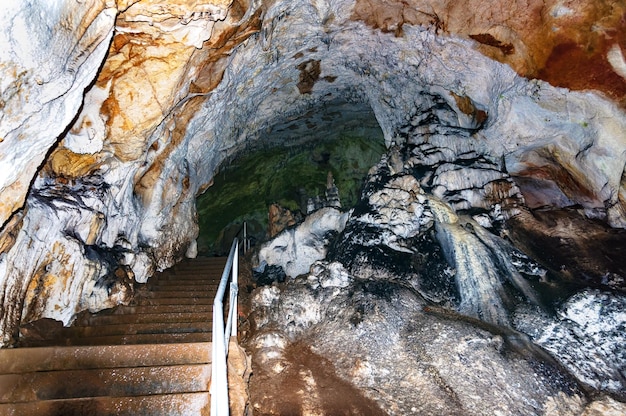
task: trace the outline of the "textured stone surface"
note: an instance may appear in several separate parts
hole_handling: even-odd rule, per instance
[[[327,207],[319,210],[306,217],[303,223],[296,227],[285,230],[268,243],[263,245],[260,249],[258,257],[258,266],[259,272],[263,272],[266,266],[280,266],[288,277],[292,278],[308,272],[313,262],[325,258],[329,241],[344,229],[347,219],[349,215],[331,207]]]
[[[300,368],[304,365],[301,359],[289,356],[290,344],[297,343],[311,346],[315,352],[326,358],[340,376],[354,384],[364,395],[378,404],[387,415],[422,414],[570,414],[562,406],[551,412],[547,409],[552,402],[562,399],[566,404],[581,408],[585,401],[580,391],[551,364],[543,362],[534,351],[514,342],[514,334],[478,328],[456,316],[427,312],[425,301],[403,283],[390,280],[383,270],[373,271],[371,275],[354,278],[338,265],[320,263],[316,274],[301,277],[282,288],[266,287],[260,289],[254,299],[252,319],[260,329],[249,343],[259,374],[270,374],[269,380],[282,377],[293,367]],[[258,388],[253,384],[252,405],[267,413],[283,400],[268,401],[253,392]],[[314,397],[289,402],[299,411],[308,414],[306,407],[321,407]],[[259,386],[259,390],[279,398],[280,391],[268,391],[267,387]],[[338,273],[343,275],[344,279],[332,279]]]
[[[626,396],[626,388],[623,373],[626,368],[626,352],[623,347],[624,343],[624,329],[626,325],[626,314],[624,310],[625,296],[596,290],[583,290],[570,298],[558,309],[555,319],[531,318],[522,313],[518,318],[517,326],[532,336],[534,341],[553,355],[581,381],[595,388],[610,392],[618,396],[622,401]]]
[[[244,16],[241,7],[229,8],[231,2],[161,4],[157,2],[133,2],[120,6],[121,13],[101,2],[59,5],[59,10],[36,2],[31,5],[14,6],[16,15],[48,16],[40,23],[47,30],[63,25],[54,37],[25,37],[23,33],[3,31],[4,41],[16,47],[7,51],[7,64],[27,65],[19,59],[49,63],[40,66],[42,85],[30,81],[17,85],[20,93],[34,98],[44,86],[55,101],[44,95],[39,101],[50,106],[7,101],[10,96],[17,100],[9,85],[3,89],[8,107],[27,121],[9,119],[10,112],[5,110],[2,121],[13,134],[28,138],[28,152],[14,145],[13,168],[3,168],[7,180],[21,171],[19,191],[1,198],[9,213],[18,208],[38,166],[63,130],[70,127],[62,142],[51,153],[39,177],[34,183],[23,212],[10,223],[25,225],[20,233],[15,226],[3,229],[5,245],[2,258],[3,344],[10,340],[17,322],[48,316],[68,323],[79,310],[107,308],[125,300],[113,288],[130,279],[145,281],[155,269],[169,266],[193,245],[198,227],[188,221],[195,217],[194,199],[201,182],[191,180],[186,166],[178,164],[186,150],[182,140],[185,129],[185,117],[179,117],[180,108],[194,105],[193,93],[203,95],[199,87],[190,87],[194,78],[202,85],[221,79],[217,69],[211,78],[199,73],[209,57],[214,63],[236,45],[227,43],[231,36],[245,38],[255,30],[248,29],[249,19],[241,27],[231,24]],[[18,161],[34,152],[28,169],[20,169]],[[4,135],[0,146],[7,146],[16,140]],[[98,79],[82,100],[82,94],[97,74]],[[213,39],[202,52],[195,48],[209,38]],[[35,91],[29,95],[24,88],[34,84]],[[24,126],[36,125],[38,132],[32,132]],[[107,62],[100,68],[108,46]],[[37,145],[40,135],[48,140]],[[217,21],[228,23],[215,28]],[[115,23],[115,35],[109,43]],[[75,116],[75,125],[68,126]]]
[[[257,144],[297,145],[315,136],[307,132],[342,127],[371,129],[374,117],[389,144],[410,142],[412,155],[396,154],[389,163],[394,169],[411,168],[423,188],[456,210],[487,226],[519,213],[527,198],[535,206],[559,207],[576,203],[586,215],[620,228],[626,225],[624,112],[620,107],[621,83],[610,77],[622,72],[621,4],[605,2],[506,4],[479,2],[386,3],[339,1],[304,2],[178,1],[165,4],[150,1],[77,3],[9,2],[2,15],[13,23],[2,30],[2,80],[3,113],[0,125],[2,177],[0,283],[4,311],[0,323],[5,345],[19,322],[46,316],[69,322],[79,309],[103,307],[124,299],[115,288],[130,280],[145,281],[155,269],[167,268],[186,253],[193,254],[197,232],[195,197],[210,184],[218,165]],[[583,71],[583,82],[573,85],[550,78],[563,72],[570,49],[588,67],[605,71],[596,86],[593,71]],[[599,88],[608,98],[590,91],[573,92],[519,77],[512,68],[524,75],[536,75],[560,85]],[[347,116],[333,122],[332,111],[309,117],[323,107],[345,108]],[[410,199],[395,194],[389,213]],[[23,36],[28,23],[39,36]],[[57,139],[62,139],[37,170]],[[108,45],[107,59],[99,70]]]
[[[252,332],[247,343],[260,370],[260,388],[253,383],[252,404],[262,412],[272,412],[277,405],[265,398],[280,396],[281,380],[295,378],[295,384],[307,383],[306,373],[294,376],[289,368],[311,368],[307,360],[289,353],[294,348],[309,348],[325,358],[343,380],[350,382],[388,414],[531,414],[560,415],[583,414],[604,407],[608,413],[612,399],[590,400],[600,394],[609,394],[623,400],[624,342],[623,284],[616,287],[615,282],[603,281],[604,291],[585,289],[562,301],[564,291],[547,300],[539,294],[561,283],[497,234],[507,235],[508,224],[501,216],[489,216],[483,207],[486,226],[421,188],[408,163],[401,164],[398,154],[413,155],[410,146],[391,149],[378,165],[371,169],[359,203],[350,214],[344,230],[330,241],[327,257],[307,256],[314,263],[296,279],[278,280],[253,292],[251,303]],[[297,251],[292,248],[307,244],[310,238],[302,233],[299,240],[293,232],[288,245],[282,235],[267,244],[258,254],[259,260],[268,258],[268,247],[281,254]],[[287,397],[278,401],[306,413],[323,406],[320,397]],[[448,182],[451,187],[483,177],[470,171],[460,180]],[[274,262],[293,275],[292,256],[283,259]],[[578,275],[579,285],[590,284],[591,276]],[[595,273],[603,275],[610,261],[599,265]],[[308,253],[299,250],[298,262],[304,263]],[[579,240],[575,228],[567,234],[569,239]],[[555,313],[549,312],[553,304],[560,305]],[[616,410],[624,410],[623,404],[617,403]]]
[[[405,25],[417,24],[430,25],[440,33],[451,33],[475,40],[474,47],[487,56],[510,65],[521,75],[546,80],[552,84],[577,90],[596,89],[606,93],[614,98],[624,106],[626,93],[623,52],[626,48],[625,23],[623,18],[626,8],[622,2],[610,1],[518,0],[504,3],[496,0],[470,0],[461,2],[450,0],[394,0],[383,2],[375,0],[357,0],[353,16],[371,26],[398,36],[403,36]]]
[[[83,91],[95,78],[105,56],[117,13],[114,1],[94,0],[85,2],[78,8],[68,1],[51,3],[42,1],[26,2],[10,0],[3,5],[2,18],[4,23],[0,32],[0,69],[2,73],[0,88],[0,157],[0,225],[4,225],[12,213],[21,207],[33,177],[44,160],[47,153],[75,116],[81,105]]]

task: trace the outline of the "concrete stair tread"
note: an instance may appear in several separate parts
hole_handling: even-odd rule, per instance
[[[186,291],[195,290],[216,292],[218,287],[218,282],[212,283],[201,282],[191,281],[178,281],[172,280],[170,281],[157,281],[149,287],[147,291]],[[143,293],[144,291],[142,288],[139,293]]]
[[[65,337],[89,337],[98,336],[121,335],[154,334],[186,333],[199,332],[211,332],[212,321],[203,321],[182,323],[178,322],[172,323],[157,323],[153,322],[145,323],[114,323],[106,325],[80,326],[74,326],[66,328],[61,331],[61,335]]]
[[[171,273],[165,274],[158,276],[153,277],[153,282],[148,281],[146,284],[150,284],[155,282],[170,281],[186,281],[191,283],[194,282],[213,282],[218,285],[221,279],[221,275],[217,276],[218,272],[217,271],[210,274],[184,273]]]
[[[130,314],[123,314],[101,315],[83,318],[81,322],[77,322],[74,326],[88,326],[105,325],[128,324],[159,323],[179,323],[184,324],[196,322],[212,322],[212,312],[175,312],[173,313],[152,313]]]
[[[211,364],[186,364],[180,365],[94,369],[84,370],[45,371],[17,374],[0,375],[0,403],[13,403],[46,400],[109,396],[110,397],[138,396],[156,394],[182,393],[208,390],[210,380]]]
[[[49,371],[82,369],[163,366],[177,364],[211,363],[211,342],[197,342],[191,343],[153,344],[131,345],[75,346],[57,346],[33,348],[0,349],[0,374],[9,374],[26,373],[36,371]]]
[[[175,305],[179,306],[190,305],[213,305],[213,298],[209,297],[172,297],[150,298],[144,297],[139,299],[135,300],[137,306],[146,306],[150,305],[154,306],[159,305],[165,306],[166,305]]]
[[[167,276],[163,276],[160,278],[155,278],[151,281],[145,283],[146,287],[151,285],[156,287],[163,286],[169,286],[186,285],[197,286],[202,285],[213,286],[217,287],[220,283],[220,279],[216,278],[205,278],[203,279],[179,277],[171,278],[171,279]]]
[[[211,332],[193,332],[191,333],[144,334],[116,335],[84,337],[69,339],[62,337],[56,338],[52,340],[34,340],[24,344],[24,346],[33,347],[45,347],[53,345],[74,345],[78,346],[83,345],[118,345],[141,344],[157,344],[201,342],[211,342]]]
[[[195,290],[185,290],[181,288],[176,289],[168,288],[159,290],[157,289],[153,290],[146,294],[142,294],[142,298],[154,299],[161,298],[206,298],[212,301],[215,297],[217,287],[213,291],[205,289]]]
[[[119,307],[114,311],[107,315],[124,314],[144,314],[167,313],[212,313],[212,305],[199,305],[187,304],[183,305],[169,304],[164,305],[147,305],[125,306]]]
[[[225,259],[205,258],[185,261],[166,271],[158,273],[138,288],[131,305],[122,305],[95,314],[85,313],[77,317],[74,325],[65,328],[46,324],[25,329],[20,348],[0,350],[0,415],[173,415],[209,415],[212,321],[212,305],[225,264]]]
[[[124,397],[102,397],[41,401],[25,403],[0,404],[0,413],[4,416],[48,416],[52,415],[75,416],[95,415],[102,416],[135,416],[140,415],[163,416],[176,416],[203,415],[209,415],[210,397],[209,392],[196,392],[192,393]]]

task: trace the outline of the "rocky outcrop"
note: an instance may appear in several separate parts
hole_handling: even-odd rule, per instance
[[[610,292],[586,289],[568,298],[558,310],[555,317],[551,319],[544,316],[533,316],[521,310],[516,319],[516,325],[532,336],[534,342],[541,346],[554,356],[573,374],[580,380],[596,389],[610,392],[618,396],[622,401],[626,396],[626,380],[623,375],[623,371],[626,367],[626,356],[623,350],[624,340],[623,328],[626,323],[626,315],[624,311],[626,296]]]
[[[286,228],[292,226],[296,224],[296,216],[288,209],[281,206],[277,204],[273,204],[269,206],[268,213],[268,234],[271,239]]]
[[[585,394],[580,390],[575,381],[541,350],[518,333],[492,326],[480,325],[454,314],[431,307],[408,286],[379,270],[366,277],[354,278],[338,263],[317,263],[311,274],[303,276],[283,287],[267,286],[258,290],[253,299],[254,308],[252,319],[260,329],[249,344],[260,380],[267,380],[262,387],[253,387],[252,404],[260,411],[270,411],[272,406],[280,406],[281,400],[267,401],[263,397],[286,397],[266,385],[280,379],[292,368],[300,368],[300,377],[291,384],[305,383],[313,386],[324,381],[315,377],[315,369],[289,353],[292,344],[310,345],[314,352],[326,358],[341,378],[354,384],[367,398],[376,402],[386,414],[462,414],[478,415],[498,413],[507,414],[581,414],[586,404]],[[323,402],[316,402],[315,389],[302,402],[302,411],[324,407]],[[288,402],[294,409],[300,404],[296,399]],[[254,394],[257,388],[264,392],[264,396]]]
[[[15,214],[2,230],[3,253],[0,259],[3,312],[0,322],[3,344],[9,343],[17,324],[46,316],[69,323],[78,311],[86,309],[98,310],[127,300],[128,296],[119,296],[116,287],[128,280],[144,281],[157,269],[168,267],[188,251],[193,254],[196,234],[194,197],[205,181],[191,178],[188,165],[183,162],[187,149],[183,139],[186,117],[179,117],[183,108],[193,108],[198,98],[220,81],[219,69],[211,70],[236,44],[254,32],[255,20],[246,18],[240,26],[236,24],[247,11],[228,2],[217,1],[196,6],[187,3],[133,2],[109,9],[104,2],[62,5],[59,11],[41,3],[26,4],[14,16],[47,16],[40,26],[57,34],[49,40],[51,47],[37,44],[39,37],[26,37],[25,32],[5,31],[7,42],[31,61],[45,62],[47,52],[55,58],[41,67],[49,72],[38,76],[50,90],[58,80],[56,107],[30,107],[8,101],[6,105],[26,118],[33,111],[32,118],[47,141],[22,151],[16,145],[15,154],[22,159],[35,149],[40,155],[29,162],[32,168],[20,169],[21,161],[5,172],[21,173],[22,187],[13,194],[3,192],[3,201],[15,201],[12,210],[18,209],[30,182],[46,153],[50,153],[31,189],[22,211]],[[11,134],[29,136],[32,143],[37,143],[37,135],[15,125]],[[25,87],[39,83],[16,83],[17,97],[27,94]],[[50,148],[65,129],[60,142],[51,153]],[[16,56],[8,56],[6,61],[20,63]],[[209,39],[203,52],[196,49]],[[64,69],[69,75],[64,78],[57,75]],[[15,140],[4,140],[0,145],[7,146]],[[101,64],[108,47],[107,63]],[[93,82],[83,100],[83,92]],[[58,107],[67,113],[63,119]]]
[[[606,2],[534,5],[431,2],[320,1],[286,2],[211,1],[202,3],[183,0],[164,3],[154,1],[11,3],[4,10],[3,43],[11,46],[1,52],[3,114],[0,123],[1,210],[0,277],[3,311],[0,325],[3,346],[7,344],[19,323],[45,316],[69,322],[77,311],[124,301],[121,288],[130,280],[145,281],[154,270],[166,268],[186,254],[194,255],[197,235],[195,197],[208,186],[219,165],[258,143],[297,145],[329,126],[368,131],[376,118],[388,145],[410,143],[412,155],[396,155],[390,166],[410,165],[422,188],[458,211],[486,224],[515,214],[526,199],[536,206],[578,205],[585,214],[619,228],[626,225],[624,112],[621,103],[622,44],[619,32],[621,6]],[[581,84],[554,81],[551,74],[562,73],[564,51],[573,51],[607,74],[596,86],[591,70]],[[577,88],[593,87],[608,93],[574,92],[520,77],[518,73]],[[336,116],[306,117],[321,108],[343,109]],[[579,46],[597,45],[592,52]]]
[[[477,50],[493,59],[506,63],[523,76],[545,80],[554,85],[577,90],[592,89],[601,90],[625,106],[626,80],[624,76],[624,60],[622,51],[626,46],[623,35],[625,6],[611,1],[583,2],[546,1],[534,0],[503,3],[498,1],[474,0],[459,2],[448,0],[392,0],[383,3],[375,0],[357,0],[353,11],[354,17],[382,31],[402,36],[407,25],[431,25],[440,33],[454,33],[473,40]]]
[[[289,367],[305,368],[296,382],[315,386],[315,368],[290,353],[294,345],[308,347],[328,361],[342,379],[354,384],[362,394],[376,403],[388,414],[583,414],[602,404],[589,398],[601,393],[624,399],[624,339],[623,286],[604,280],[603,291],[584,289],[568,297],[563,280],[548,272],[505,240],[510,226],[501,211],[480,206],[456,205],[458,198],[453,192],[438,197],[420,187],[419,171],[407,162],[418,146],[409,145],[393,149],[371,170],[361,198],[339,235],[330,238],[326,257],[307,256],[314,263],[294,279],[290,259],[274,258],[292,279],[269,282],[266,275],[252,296],[251,319],[253,326],[248,344],[264,384],[253,397],[253,405],[268,413],[273,407],[263,397],[279,394],[281,380],[290,376]],[[311,238],[302,235],[286,244],[280,237],[262,246],[258,259],[266,259],[269,253],[293,252],[292,247],[304,246]],[[467,170],[463,176],[445,182],[450,189],[462,189],[464,183],[482,183],[482,170]],[[304,409],[323,407],[309,396],[309,401],[290,399],[290,405]],[[579,275],[577,286],[591,285],[590,277]],[[595,273],[602,276],[611,263],[607,261]],[[307,253],[299,251],[298,261],[304,264]],[[550,297],[541,294],[561,285]],[[552,304],[560,304],[556,314],[550,312]],[[511,180],[502,172],[498,180]],[[568,238],[580,238],[574,231]]]
[[[2,71],[2,82],[0,86],[0,170],[0,225],[4,226],[11,215],[22,206],[33,178],[44,161],[49,150],[76,116],[81,106],[83,94],[96,77],[103,61],[112,36],[117,10],[114,1],[93,0],[84,2],[80,7],[73,7],[70,2],[55,3],[10,1],[3,7],[2,18],[4,23],[0,32],[0,42],[3,46],[0,55],[0,67]]]
[[[343,230],[349,215],[331,207],[321,209],[306,217],[304,221],[296,227],[290,228],[282,232],[269,243],[260,248],[256,269],[257,273],[264,273],[267,266],[279,266],[288,277],[292,278],[308,272],[313,262],[326,258],[327,247],[332,238]]]

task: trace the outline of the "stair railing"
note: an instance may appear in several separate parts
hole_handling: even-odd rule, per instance
[[[227,375],[227,360],[230,337],[237,337],[237,305],[238,283],[238,255],[239,243],[236,237],[232,244],[230,252],[224,269],[213,305],[212,332],[212,371],[210,392],[211,396],[211,416],[229,416],[228,382]],[[224,319],[223,297],[230,277],[230,294],[227,320],[225,326]]]
[[[236,235],[236,237],[242,237],[243,249],[244,250],[242,250],[244,254],[251,249],[251,240],[248,236],[247,225],[247,221],[243,221],[243,223],[239,229],[239,230]]]

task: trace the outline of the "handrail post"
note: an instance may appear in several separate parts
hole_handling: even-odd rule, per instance
[[[244,255],[247,251],[247,223],[248,222],[244,221],[243,226],[243,249]]]
[[[237,305],[238,285],[238,241],[235,248],[232,270],[231,292],[234,291],[234,296],[231,296],[231,300],[232,304],[228,306],[232,309],[232,323],[231,336],[236,337],[238,332],[238,303]],[[234,302],[232,299],[234,297]],[[244,244],[245,246],[245,239]]]
[[[230,250],[213,305],[212,357],[211,394],[211,416],[229,416],[229,408],[227,366],[227,360],[230,337],[237,335],[237,306],[238,284],[238,252],[239,246],[238,241],[235,237]],[[229,310],[226,325],[224,324],[223,299],[229,276],[231,277],[229,305]]]
[[[215,303],[213,309],[213,336],[212,359],[212,369],[210,393],[211,395],[211,416],[229,416],[228,387],[225,349],[221,348],[216,348],[215,345],[223,346],[223,329],[224,325],[222,307],[222,303],[217,304]]]

